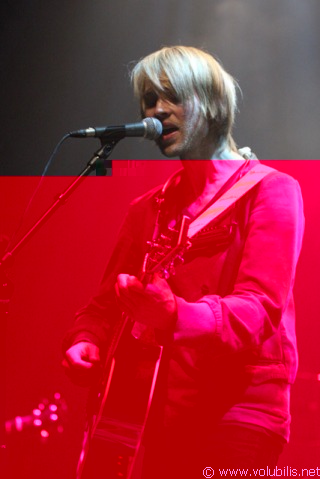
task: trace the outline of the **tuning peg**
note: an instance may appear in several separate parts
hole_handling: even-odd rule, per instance
[[[179,255],[175,258],[174,265],[176,266],[184,264],[184,260],[185,262],[184,258],[180,255]]]
[[[170,265],[169,267],[169,271],[166,269],[165,268],[162,272],[162,277],[167,280],[170,276]]]

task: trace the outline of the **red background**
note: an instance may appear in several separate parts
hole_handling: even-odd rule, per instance
[[[21,477],[72,478],[80,445],[83,426],[86,391],[69,383],[61,367],[61,339],[72,322],[75,311],[87,301],[96,289],[111,251],[115,243],[117,233],[129,202],[149,188],[164,181],[169,174],[181,165],[176,161],[145,161],[128,166],[128,162],[114,162],[114,177],[88,177],[69,200],[17,254],[8,275],[15,285],[7,331],[7,418],[29,414],[41,398],[59,391],[69,404],[63,434],[53,434],[48,443],[42,446],[37,437],[20,435],[20,439],[10,439],[9,455],[12,469],[18,471]],[[295,289],[298,339],[300,354],[300,367],[298,380],[293,392],[293,416],[292,441],[283,458],[284,464],[293,465],[296,460],[306,467],[316,466],[314,462],[319,445],[320,410],[319,403],[320,384],[315,377],[320,370],[319,345],[319,290],[320,246],[319,209],[320,190],[318,183],[320,172],[320,161],[298,160],[275,160],[264,163],[291,174],[301,185],[305,205],[306,227],[303,249],[298,267]],[[22,213],[38,181],[39,177],[0,177],[1,233],[11,236],[16,228]],[[47,177],[44,181],[25,220],[19,238],[73,179],[69,177]]]

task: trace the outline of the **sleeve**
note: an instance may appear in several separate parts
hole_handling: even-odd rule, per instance
[[[90,300],[89,304],[76,313],[74,325],[66,334],[63,340],[62,347],[64,352],[71,346],[76,343],[82,341],[89,341],[103,349],[107,342],[111,329],[114,324],[121,316],[121,312],[117,305],[114,287],[118,274],[125,273],[137,275],[143,259],[140,243],[137,245],[137,229],[139,229],[141,214],[138,207],[131,206],[120,230],[115,248],[109,261],[97,294]]]
[[[189,303],[181,298],[177,298],[178,311],[174,339],[181,344],[190,346],[203,343],[215,344],[219,350],[231,353],[258,346],[275,333],[292,294],[296,267],[301,248],[304,229],[304,220],[302,196],[298,182],[286,174],[275,172],[267,176],[255,189],[251,201],[249,216],[246,227],[244,246],[240,260],[233,291],[224,298],[214,294],[202,297],[195,303]]]

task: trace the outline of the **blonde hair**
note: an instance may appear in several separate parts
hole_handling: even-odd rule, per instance
[[[135,95],[139,97],[142,113],[144,112],[143,96],[147,82],[151,83],[155,89],[165,96],[165,87],[162,80],[167,79],[178,101],[184,104],[196,95],[199,101],[202,112],[212,126],[214,135],[219,139],[227,139],[230,146],[235,146],[231,134],[237,106],[237,97],[236,92],[238,85],[232,76],[226,72],[222,66],[214,57],[202,50],[193,47],[179,46],[165,47],[145,57],[136,64],[131,73],[131,77]]]

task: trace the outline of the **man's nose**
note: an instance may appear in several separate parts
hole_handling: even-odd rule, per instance
[[[158,99],[155,106],[155,116],[160,116],[167,115],[169,111],[169,106],[167,101],[161,98],[158,98]]]

